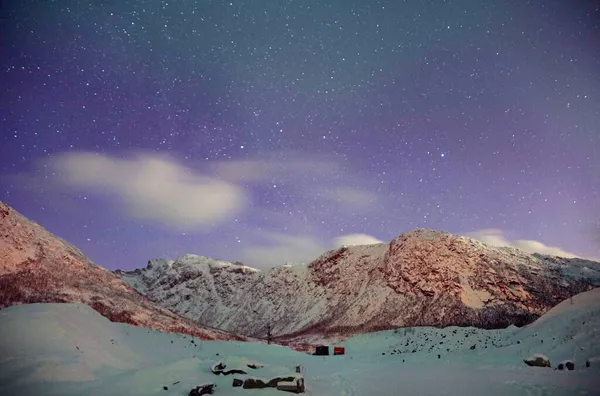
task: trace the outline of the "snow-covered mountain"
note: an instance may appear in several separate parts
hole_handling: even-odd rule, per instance
[[[491,247],[472,239],[432,230],[418,229],[402,235],[387,244],[347,247],[327,252],[309,265],[284,265],[264,272],[241,265],[194,255],[186,255],[176,260],[151,260],[145,269],[117,272],[125,281],[162,306],[199,322],[235,333],[264,337],[268,327],[282,340],[310,339],[314,337],[332,337],[407,326],[473,326],[490,329],[530,323],[553,306],[573,295],[600,285],[600,264],[589,261],[528,254],[517,249]]]
[[[39,225],[29,220],[7,205],[0,201],[0,309],[8,306],[44,302],[77,302],[87,304],[112,321],[123,322],[169,332],[177,332],[191,334],[204,339],[225,339],[238,338],[219,330],[206,328],[159,306],[142,295],[112,272],[97,265],[85,257],[80,250],[55,236]]]

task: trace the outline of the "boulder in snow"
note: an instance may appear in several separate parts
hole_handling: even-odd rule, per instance
[[[257,378],[249,378],[244,381],[243,386],[244,389],[261,389],[266,387],[266,383],[264,380]]]
[[[595,366],[600,365],[600,356],[598,357],[591,357],[587,359],[586,360],[586,367],[590,367],[593,365]]]
[[[246,363],[247,367],[248,367],[252,369],[259,369],[264,367],[265,366],[260,363],[255,361],[247,361]]]
[[[276,377],[269,380],[267,384],[267,387],[277,388],[278,384],[282,382],[285,382],[294,381],[296,377],[294,376],[279,376],[281,377]]]
[[[563,360],[565,361],[561,361],[557,366],[557,370],[563,370],[567,369],[567,370],[571,371],[575,369],[575,365],[574,361],[570,360]]]
[[[279,388],[280,383],[292,383],[296,384],[301,382],[301,385],[295,385],[295,392],[299,389],[304,389],[304,379],[300,374],[295,376],[283,376],[275,377],[267,381],[263,379],[257,378],[249,378],[244,381],[243,386],[244,389],[251,389],[274,388]]]
[[[240,379],[234,377],[232,385],[234,387],[241,387],[243,385],[244,381]]]
[[[221,374],[226,367],[226,366],[222,361],[218,361],[211,366],[211,371],[214,372],[212,373],[217,375]]]
[[[549,359],[545,355],[536,353],[523,361],[529,366],[540,367],[551,367],[551,364]]]
[[[304,378],[300,376],[299,376],[294,379],[294,381],[283,381],[279,382],[277,386],[277,390],[298,393],[304,393],[305,391],[304,382]]]
[[[230,369],[232,370],[223,371],[222,373],[223,375],[238,374],[243,374],[243,375],[247,374],[247,372],[243,370],[237,369]]]
[[[212,384],[203,384],[196,387],[191,390],[188,396],[199,396],[209,394],[213,394],[215,385],[215,384],[210,383]]]

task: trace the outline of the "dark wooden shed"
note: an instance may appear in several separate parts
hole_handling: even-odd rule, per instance
[[[324,345],[319,345],[317,346],[316,346],[314,355],[323,356],[329,355],[329,347]]]

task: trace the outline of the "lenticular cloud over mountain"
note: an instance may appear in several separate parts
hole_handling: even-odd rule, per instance
[[[372,236],[364,234],[348,234],[335,238],[334,243],[334,247],[337,248],[345,246],[366,245],[383,243],[383,242]]]
[[[511,241],[505,238],[503,230],[497,229],[484,229],[465,234],[466,235],[483,242],[491,246],[504,247],[514,247],[529,253],[536,253],[570,258],[581,257],[578,255],[567,252],[558,247],[548,246],[538,241],[530,240],[517,240]]]

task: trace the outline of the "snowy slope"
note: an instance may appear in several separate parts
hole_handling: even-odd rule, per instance
[[[203,341],[187,336],[162,333],[123,324],[110,322],[86,306],[77,304],[35,304],[9,307],[0,312],[0,395],[40,394],[45,395],[187,395],[191,388],[202,383],[216,382],[218,395],[285,395],[274,390],[245,390],[231,387],[233,378],[247,378],[243,375],[216,376],[210,372],[210,366],[217,361],[224,361],[229,368],[243,368],[253,377],[268,378],[291,373],[296,365],[303,365],[308,395],[330,396],[349,395],[463,395],[467,394],[506,395],[600,395],[600,364],[585,369],[583,361],[589,357],[600,355],[600,345],[597,341],[600,324],[600,289],[575,296],[572,303],[568,300],[531,325],[520,329],[488,330],[469,328],[411,328],[359,335],[345,341],[346,355],[319,357],[299,353],[283,347],[254,343]],[[534,352],[548,355],[554,367],[560,359],[575,359],[575,371],[560,371],[526,366],[521,360]],[[257,361],[265,366],[257,370],[247,370],[247,361]]]
[[[450,359],[454,362],[475,359],[482,364],[499,363],[521,366],[522,360],[514,360],[515,355],[523,359],[538,352],[548,356],[553,364],[565,359],[573,359],[581,365],[590,357],[600,356],[600,287],[580,294],[561,303],[531,324],[520,328],[512,326],[506,329],[494,330],[486,330],[470,327],[454,327],[438,328],[428,327],[406,328],[359,335],[346,340],[339,344],[353,350],[358,349],[370,356],[385,353],[385,356],[397,356],[403,359],[437,359],[446,360]]]
[[[516,249],[491,247],[472,239],[437,231],[419,229],[399,236],[388,244],[347,247],[327,252],[309,265],[286,265],[263,272],[239,265],[188,254],[175,261],[153,261],[149,267],[129,272],[117,271],[125,281],[162,306],[202,323],[236,333],[264,337],[270,323],[274,334],[285,340],[311,339],[324,336],[330,338],[403,326],[470,326],[500,328],[513,324],[522,325],[529,323],[565,298],[600,284],[600,264],[588,261],[527,254]]]
[[[52,234],[39,225],[29,220],[7,205],[0,201],[0,308],[13,305],[41,302],[79,302],[87,304],[111,320],[139,325],[165,331],[181,332],[212,339],[230,339],[238,337],[201,326],[160,306],[143,296],[112,272],[97,265],[84,256],[80,250]],[[161,274],[147,271],[150,275],[157,276]]]

